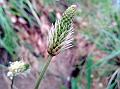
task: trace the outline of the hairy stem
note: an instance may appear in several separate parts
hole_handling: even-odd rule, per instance
[[[49,55],[48,59],[45,65],[42,69],[39,75],[39,77],[37,81],[34,89],[38,89],[42,79],[49,65],[51,61],[52,57],[53,56]]]

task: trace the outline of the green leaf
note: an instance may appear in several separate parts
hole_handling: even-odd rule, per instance
[[[4,47],[11,55],[14,55],[15,50],[17,46],[17,42],[15,42],[19,39],[18,38],[16,34],[13,29],[12,24],[10,20],[6,14],[4,10],[6,9],[4,7],[0,7],[0,18],[1,22],[0,20],[0,25],[3,30],[4,36],[2,39],[0,36],[0,45]]]
[[[89,56],[86,62],[86,75],[87,85],[87,89],[91,89],[92,80],[91,76],[92,72],[92,69],[93,61],[91,56]]]
[[[72,89],[78,89],[78,84],[77,86],[78,83],[77,78],[72,78]]]

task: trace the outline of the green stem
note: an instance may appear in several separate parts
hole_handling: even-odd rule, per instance
[[[34,89],[38,89],[42,79],[49,65],[51,61],[52,57],[53,56],[49,55],[47,62],[44,67],[43,67],[41,72],[37,81]]]

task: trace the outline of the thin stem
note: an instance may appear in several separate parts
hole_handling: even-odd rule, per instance
[[[11,89],[13,89],[14,79],[14,75],[13,78],[11,81]]]
[[[39,75],[39,77],[37,81],[34,89],[38,89],[42,79],[50,63],[52,58],[53,57],[49,55],[48,59],[45,65],[42,69]]]

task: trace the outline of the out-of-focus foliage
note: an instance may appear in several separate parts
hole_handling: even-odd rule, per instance
[[[112,70],[109,70],[109,72],[105,71],[107,70],[111,67],[107,68],[107,64],[108,66],[109,64],[114,67],[110,68],[113,69],[114,72],[116,68],[115,63],[117,62],[115,61],[116,59],[115,60],[116,57],[119,58],[120,52],[120,47],[119,49],[120,41],[120,36],[119,38],[120,32],[120,25],[119,27],[120,21],[120,17],[119,15],[120,13],[118,8],[120,7],[120,0],[102,0],[100,1],[96,0],[92,0],[88,2],[90,3],[89,4],[87,3],[90,8],[87,8],[90,10],[85,11],[84,9],[84,13],[88,13],[89,14],[87,18],[88,18],[89,24],[88,22],[87,30],[82,32],[91,40],[91,41],[95,43],[97,48],[108,54],[109,54],[105,59],[103,58],[104,60],[99,59],[101,60],[99,61],[101,61],[100,66],[97,66],[97,70],[101,69],[104,65],[104,70],[102,69],[104,72],[108,73]],[[85,2],[86,4],[86,1]],[[111,61],[113,62],[110,62]],[[112,75],[112,72],[111,73]]]
[[[20,1],[16,0],[12,1],[14,0],[10,0],[8,4],[10,5],[9,9],[11,13],[12,14],[16,16],[18,16],[22,18],[23,18],[28,21],[30,26],[33,27],[31,26],[37,25],[38,27],[38,25],[34,16],[31,10],[31,6],[30,8],[31,4],[30,6],[31,3],[29,3],[29,0],[28,1],[26,0],[18,0]],[[35,7],[32,7],[35,12],[37,13],[34,8]]]
[[[0,32],[5,35],[1,35],[0,38],[0,45],[6,49],[11,55],[14,55],[15,51],[17,47],[17,38],[18,40],[17,36],[13,30],[12,24],[10,20],[6,14],[5,10],[4,12],[4,7],[0,7],[0,25],[1,29],[4,29]]]

